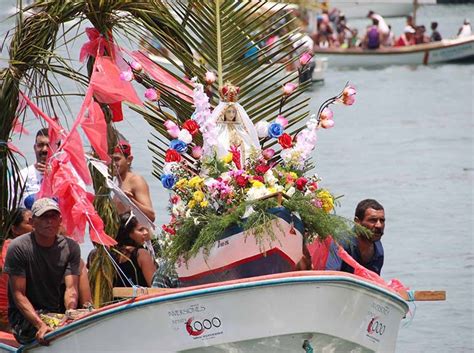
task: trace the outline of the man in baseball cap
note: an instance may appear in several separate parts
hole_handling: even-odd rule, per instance
[[[9,276],[9,302],[8,319],[14,335],[18,342],[25,344],[36,339],[41,344],[48,344],[44,337],[52,328],[42,321],[40,314],[45,312],[56,313],[64,313],[69,309],[76,309],[78,305],[80,265],[81,258],[79,245],[72,239],[59,234],[61,222],[61,213],[57,202],[49,198],[42,198],[35,201],[32,207],[32,217],[31,222],[34,229],[31,233],[27,233],[12,240],[6,256],[4,270]]]

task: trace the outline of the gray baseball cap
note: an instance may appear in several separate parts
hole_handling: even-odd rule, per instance
[[[38,217],[42,216],[45,213],[52,210],[56,211],[60,213],[59,204],[58,206],[57,202],[50,198],[43,198],[36,200],[32,206],[31,210],[33,214],[33,216]]]

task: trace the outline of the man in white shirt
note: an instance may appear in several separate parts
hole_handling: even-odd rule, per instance
[[[46,164],[49,148],[49,136],[47,127],[37,131],[34,148],[36,159],[36,163],[25,168],[20,171],[20,177],[24,186],[24,191],[19,204],[20,207],[25,207],[30,209],[35,200],[35,196],[40,190],[43,177],[46,168]]]

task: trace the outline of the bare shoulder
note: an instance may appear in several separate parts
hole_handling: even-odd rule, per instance
[[[144,177],[138,174],[134,173],[130,173],[130,184],[134,185],[132,186],[148,185]]]

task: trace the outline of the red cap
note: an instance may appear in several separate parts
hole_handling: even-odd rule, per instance
[[[131,155],[131,147],[128,141],[124,140],[119,140],[115,148],[114,149],[114,153],[120,153],[127,157]]]

